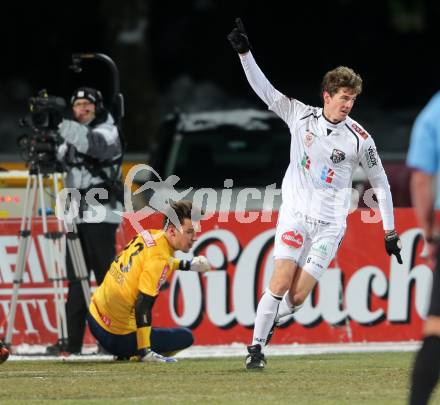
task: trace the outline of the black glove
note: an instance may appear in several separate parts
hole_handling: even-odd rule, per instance
[[[385,236],[385,249],[389,256],[393,254],[396,258],[399,264],[402,264],[403,262],[401,257],[400,252],[402,248],[402,244],[400,239],[398,235],[395,231],[392,231]]]
[[[235,51],[241,54],[247,53],[250,49],[250,44],[242,22],[240,18],[236,18],[236,26],[227,37]]]

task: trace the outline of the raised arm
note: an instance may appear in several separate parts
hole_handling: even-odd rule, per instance
[[[306,106],[296,100],[292,100],[284,95],[272,86],[257,64],[250,50],[250,44],[241,19],[237,18],[235,27],[228,36],[228,38],[234,50],[238,52],[242,65],[248,81],[254,91],[262,100],[266,105],[289,125],[289,119],[293,117],[294,110],[302,109]]]

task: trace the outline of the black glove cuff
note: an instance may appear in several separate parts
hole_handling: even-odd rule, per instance
[[[385,235],[385,240],[387,241],[391,241],[398,238],[398,235],[396,231],[394,229],[393,231]]]
[[[399,253],[401,250],[401,242],[397,233],[394,231],[395,232],[386,235],[385,238],[385,246],[386,250],[389,255]]]
[[[179,265],[178,269],[184,271],[189,271],[191,268],[191,261],[187,260],[181,260],[179,264]]]

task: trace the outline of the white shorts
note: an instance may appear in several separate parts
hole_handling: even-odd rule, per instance
[[[287,209],[281,206],[279,213],[276,230],[273,255],[275,259],[286,259],[294,261],[308,273],[318,281],[334,257],[347,227],[343,225],[326,222],[311,218],[299,212],[291,212]]]

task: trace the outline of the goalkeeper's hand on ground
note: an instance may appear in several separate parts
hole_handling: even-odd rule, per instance
[[[208,261],[206,257],[202,256],[197,256],[190,260],[191,261],[185,260],[181,260],[179,265],[179,269],[182,270],[187,271],[189,270],[199,272],[206,272],[210,270],[211,270],[211,268]]]
[[[250,49],[250,45],[248,37],[245,31],[244,26],[240,18],[236,18],[236,26],[227,37],[235,51],[241,54],[247,53]]]
[[[385,237],[385,249],[389,256],[394,255],[396,258],[399,264],[402,264],[403,262],[401,257],[400,252],[402,248],[402,244],[400,239],[396,231],[393,230],[393,231],[386,234]]]
[[[139,361],[142,362],[146,362],[165,363],[173,363],[177,362],[177,359],[170,357],[166,357],[159,354],[148,348],[147,350],[146,348],[146,354],[141,357],[140,357]]]

